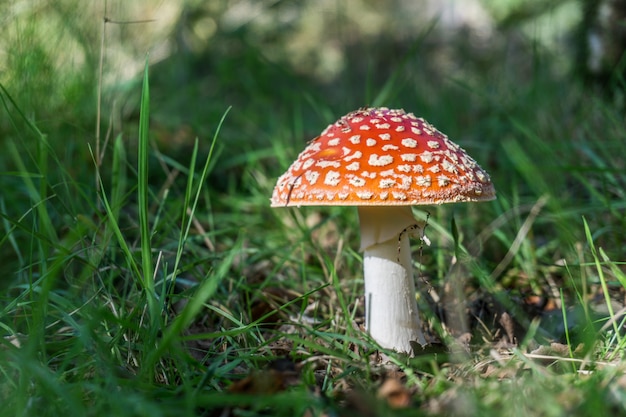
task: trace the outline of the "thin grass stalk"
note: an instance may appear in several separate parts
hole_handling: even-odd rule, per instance
[[[219,285],[226,277],[235,258],[241,250],[242,241],[241,236],[231,250],[215,271],[211,271],[201,282],[193,296],[188,301],[184,308],[175,318],[168,327],[163,330],[163,334],[156,348],[148,352],[147,361],[147,365],[152,368],[159,360],[161,356],[180,336],[183,330],[187,328],[193,319],[204,307],[207,300],[216,292]]]
[[[147,57],[144,68],[140,110],[138,152],[138,171],[137,175],[138,187],[138,209],[140,233],[141,257],[141,273],[139,277],[142,287],[145,293],[148,309],[150,327],[155,334],[159,327],[158,322],[161,313],[157,301],[157,297],[155,292],[154,267],[152,259],[152,252],[149,213],[149,166],[148,162],[149,154],[149,63]]]
[[[229,107],[224,113],[218,124],[217,128],[214,134],[208,154],[202,171],[198,183],[192,203],[190,204],[194,186],[193,177],[198,148],[198,140],[195,141],[191,160],[191,164],[185,194],[184,203],[182,209],[182,231],[179,237],[176,256],[173,270],[174,278],[175,279],[183,252],[193,221],[201,193],[202,188],[208,175],[212,157],[219,133],[227,115],[231,108]]]
[[[615,315],[612,305],[609,289],[603,269],[602,263],[599,258],[593,240],[589,226],[585,218],[583,218],[585,234],[590,248],[600,283],[605,299],[605,303],[609,317],[613,327],[614,335],[620,346],[623,342],[623,338],[620,334],[620,330]],[[611,356],[615,354],[614,352]]]

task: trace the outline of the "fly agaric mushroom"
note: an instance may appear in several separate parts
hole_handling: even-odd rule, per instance
[[[358,206],[361,237],[361,248],[364,252],[364,277],[367,331],[380,346],[401,352],[412,353],[411,341],[425,344],[420,322],[413,279],[409,240],[406,231],[418,225],[409,206],[475,201],[487,201],[495,198],[495,190],[488,174],[462,149],[426,121],[402,110],[383,108],[365,108],[350,113],[329,126],[307,146],[284,175],[279,178],[271,199],[271,207],[298,206]]]

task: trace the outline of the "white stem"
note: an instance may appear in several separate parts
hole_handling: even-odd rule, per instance
[[[376,241],[364,248],[364,271],[366,314],[366,327],[370,335],[383,347],[406,353],[412,353],[411,342],[425,343],[418,314],[412,270],[411,256],[408,232],[402,233],[409,227],[416,224],[409,207],[373,208],[374,207],[358,208],[361,221],[361,231],[364,236],[380,235],[385,236],[393,235],[382,242]],[[379,229],[385,229],[386,233],[378,233]]]

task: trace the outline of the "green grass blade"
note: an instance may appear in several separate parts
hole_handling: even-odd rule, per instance
[[[111,179],[111,200],[112,212],[116,221],[118,220],[121,208],[126,200],[125,197],[127,187],[126,158],[126,152],[121,135],[118,135],[115,140],[113,146],[113,155]]]
[[[141,283],[146,294],[150,309],[151,319],[154,320],[157,313],[155,303],[154,271],[152,259],[151,236],[149,222],[149,190],[148,186],[149,176],[148,164],[149,152],[149,70],[148,60],[146,59],[144,70],[140,109],[138,152],[138,205],[141,251]]]
[[[181,234],[179,235],[179,239],[173,272],[176,276],[178,270],[183,251],[185,246],[200,197],[202,188],[205,183],[208,176],[211,163],[211,159],[214,151],[218,136],[227,115],[231,108],[229,107],[222,116],[215,132],[211,144],[202,172],[200,176],[193,201],[191,202],[194,187],[193,176],[197,156],[198,144],[196,139],[192,155],[184,201],[182,217],[183,221]]]
[[[107,217],[109,227],[111,228],[121,249],[131,270],[137,278],[141,277],[140,269],[126,240],[121,230],[118,222],[116,218],[112,207],[107,197],[105,192],[102,190],[100,197],[102,200]],[[100,178],[100,189],[104,190],[104,185]]]
[[[179,338],[183,330],[187,328],[195,316],[203,309],[206,302],[217,290],[218,286],[227,275],[235,258],[240,252],[242,244],[242,239],[238,241],[227,255],[221,262],[218,268],[211,275],[206,277],[200,284],[194,295],[190,298],[184,308],[164,331],[156,349],[150,351],[146,363],[150,366],[154,365],[165,351]]]
[[[618,344],[621,346],[623,342],[623,336],[621,336],[619,328],[612,305],[610,293],[604,272],[602,263],[599,258],[593,239],[590,228],[585,218],[583,218],[584,227],[585,233],[592,255],[604,297],[605,297],[605,304],[608,312],[609,318],[612,323],[614,334],[618,341]]]

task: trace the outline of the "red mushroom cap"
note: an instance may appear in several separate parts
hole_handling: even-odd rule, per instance
[[[495,198],[495,190],[488,174],[461,148],[423,119],[401,110],[382,108],[367,108],[351,112],[326,128],[319,137],[311,141],[284,175],[279,178],[271,199],[271,207],[311,205],[422,205],[469,201],[487,201]]]

